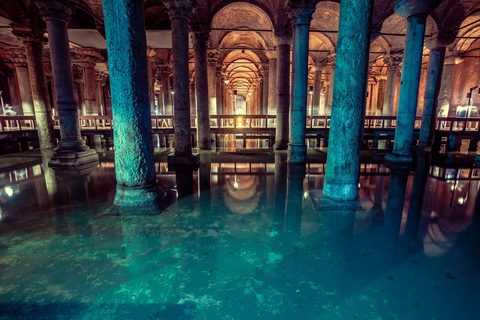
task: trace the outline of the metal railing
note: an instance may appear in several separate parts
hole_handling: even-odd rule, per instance
[[[276,127],[276,115],[210,115],[210,127],[221,129],[243,129],[247,128],[254,129],[272,129]],[[451,132],[480,133],[480,118],[437,117],[436,122],[436,130],[443,132]],[[0,132],[35,130],[37,129],[37,124],[34,116],[0,116]],[[113,120],[112,116],[79,116],[79,125],[82,130],[112,130]],[[396,116],[365,116],[364,129],[383,130],[396,129]],[[330,116],[306,116],[306,128],[313,129],[330,129]],[[174,125],[173,115],[159,115],[151,117],[152,129],[173,129]],[[197,125],[196,116],[191,115],[191,127],[196,129]],[[416,117],[414,128],[419,129],[421,125],[421,117]],[[55,129],[59,128],[59,120],[57,115],[53,119]]]

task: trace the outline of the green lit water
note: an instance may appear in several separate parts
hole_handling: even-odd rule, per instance
[[[418,203],[412,200],[418,187],[418,173],[407,172],[404,177],[405,202],[387,194],[392,182],[390,171],[379,161],[364,162],[360,181],[358,202],[339,205],[324,199],[321,194],[324,166],[321,162],[308,164],[303,175],[302,169],[287,166],[284,155],[258,155],[254,157],[203,155],[201,168],[191,171],[185,170],[175,173],[159,162],[157,168],[160,185],[167,193],[163,208],[129,209],[111,207],[116,185],[112,162],[107,153],[98,169],[90,173],[67,178],[46,168],[38,155],[32,153],[28,162],[0,172],[0,319],[332,319],[479,319],[479,229],[478,172],[467,166],[433,164],[425,172],[425,194]],[[409,210],[420,218],[413,233],[408,226]],[[403,205],[391,206],[396,200]]]

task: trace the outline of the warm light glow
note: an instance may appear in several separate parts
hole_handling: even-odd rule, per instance
[[[6,186],[4,189],[6,194],[10,197],[13,195],[13,190],[10,186]]]
[[[234,189],[234,190],[238,190],[238,182],[236,179],[233,185]]]

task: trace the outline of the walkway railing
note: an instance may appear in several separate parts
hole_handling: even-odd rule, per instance
[[[276,127],[276,115],[212,115],[210,118],[210,124],[211,128],[224,129],[244,129],[248,128],[257,129],[272,129]],[[436,123],[436,130],[443,132],[450,132],[480,133],[480,118],[472,118],[438,117]],[[0,132],[36,130],[37,126],[36,121],[34,116],[0,116]],[[112,126],[113,120],[111,116],[79,116],[79,125],[82,130],[112,130]],[[396,116],[366,116],[364,128],[375,130],[390,130],[395,129],[396,123]],[[306,129],[330,129],[330,116],[306,116]],[[173,129],[174,123],[172,115],[151,116],[152,129]],[[192,128],[197,128],[197,116],[191,115],[191,124]],[[421,124],[421,117],[416,117],[415,122],[415,129],[419,129]],[[53,117],[55,129],[59,129],[59,121],[57,115]]]

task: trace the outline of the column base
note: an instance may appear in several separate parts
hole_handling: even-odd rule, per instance
[[[301,163],[306,161],[306,145],[296,145],[288,144],[288,156],[287,161],[293,163]]]
[[[410,170],[412,166],[413,162],[413,157],[410,155],[400,155],[392,153],[390,153],[385,156],[385,162],[386,166],[390,169],[397,170]]]
[[[123,186],[117,184],[116,189],[116,194],[114,200],[114,205],[122,207],[142,207],[154,205],[159,205],[161,201],[165,196],[167,194],[159,187],[158,182],[154,184],[146,186],[129,187]],[[130,214],[135,214],[137,211],[129,211]],[[143,214],[142,212],[137,214]]]
[[[59,148],[55,149],[52,159],[48,163],[49,167],[56,168],[62,168],[65,170],[69,170],[69,168],[73,170],[80,166],[91,163],[98,163],[98,155],[96,151],[87,147],[87,150],[82,151],[68,150],[63,150]]]
[[[64,166],[52,167],[55,173],[60,179],[65,180],[73,180],[86,177],[88,178],[90,175],[92,173],[98,169],[98,162],[91,162],[89,163],[85,163],[81,165],[75,166],[66,167]]]
[[[173,154],[175,153],[170,153],[167,158],[167,162],[168,166],[195,166],[199,164],[200,162],[200,157],[199,153],[193,153],[190,155],[180,156]]]
[[[346,213],[349,214],[356,211],[363,211],[362,206],[360,200],[356,198],[352,200],[342,200],[340,201],[326,195],[325,194],[324,190],[311,190],[310,194],[314,207],[316,211],[327,212],[333,212],[336,214]]]
[[[432,148],[432,147],[420,145],[418,145],[412,148],[421,152],[431,152]]]
[[[358,184],[329,184],[325,181],[323,189],[323,196],[328,199],[335,201],[347,202],[356,200],[358,195]]]
[[[273,150],[287,150],[288,148],[288,141],[284,141],[283,140],[279,141],[276,141],[273,146]]]

